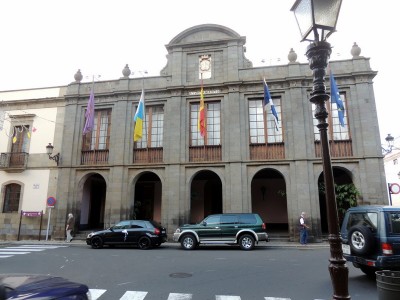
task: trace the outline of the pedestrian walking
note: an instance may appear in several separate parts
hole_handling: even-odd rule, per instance
[[[308,234],[308,228],[309,228],[307,219],[306,218],[306,213],[304,212],[302,212],[300,217],[299,219],[300,237],[300,242],[302,245],[306,245],[307,244]]]
[[[66,241],[70,243],[73,238],[72,235],[72,232],[74,228],[74,218],[72,213],[69,213],[68,216],[66,228],[66,232],[67,236]]]

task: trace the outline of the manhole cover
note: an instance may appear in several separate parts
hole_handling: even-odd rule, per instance
[[[190,277],[193,275],[189,273],[171,273],[169,276],[173,278],[185,278]]]

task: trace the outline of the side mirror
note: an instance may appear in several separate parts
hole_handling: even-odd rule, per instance
[[[204,226],[208,225],[207,224],[206,220],[205,222],[204,220],[201,224]]]

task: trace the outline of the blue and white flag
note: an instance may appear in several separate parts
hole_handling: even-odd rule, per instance
[[[339,121],[342,127],[343,127],[345,126],[344,121],[344,107],[343,102],[340,96],[332,71],[330,73],[331,99],[331,103],[336,103],[338,113]]]
[[[278,115],[269,92],[268,86],[265,79],[264,77],[264,110],[267,111],[269,105],[274,118],[276,130],[279,131],[279,120]]]

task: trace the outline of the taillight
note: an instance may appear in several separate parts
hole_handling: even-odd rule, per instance
[[[262,225],[262,229],[265,230],[266,230],[266,223],[263,223]]]
[[[384,255],[393,255],[393,252],[392,245],[388,243],[382,243],[381,245],[382,251]]]
[[[158,235],[160,234],[160,230],[157,228],[155,228],[154,231],[155,234]]]

